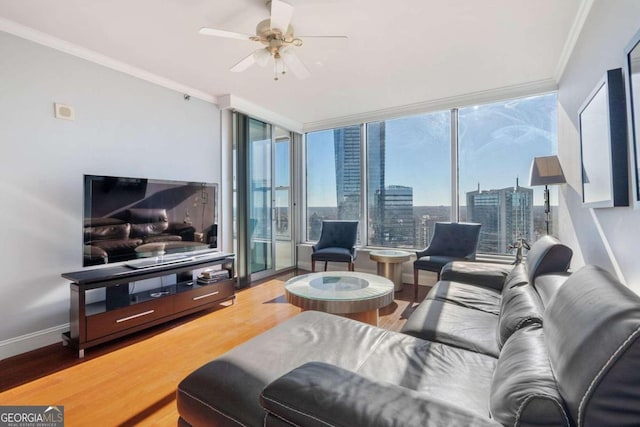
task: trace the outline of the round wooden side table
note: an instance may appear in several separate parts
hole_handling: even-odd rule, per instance
[[[394,290],[397,292],[402,291],[402,263],[409,261],[410,257],[410,253],[398,250],[374,250],[369,253],[370,259],[377,262],[377,274],[387,278],[393,282],[395,286]]]

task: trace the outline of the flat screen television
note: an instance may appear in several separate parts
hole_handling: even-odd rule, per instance
[[[148,265],[150,260],[176,260],[198,252],[217,248],[217,184],[123,177],[84,175],[83,267],[125,261],[132,261],[126,265]],[[142,258],[147,258],[147,262],[133,262]]]

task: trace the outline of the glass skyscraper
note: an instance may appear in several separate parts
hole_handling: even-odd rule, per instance
[[[416,239],[416,232],[414,215],[413,210],[413,188],[404,186],[394,185],[386,187],[383,192],[378,193],[378,204],[382,215],[381,220],[376,224],[377,232],[376,234],[377,240],[371,244],[378,244],[383,246],[402,247],[414,247]]]
[[[508,253],[510,245],[519,237],[523,237],[530,242],[533,235],[533,189],[517,186],[483,191],[479,190],[466,193],[467,205],[467,215],[468,221],[482,224],[478,249],[479,253]]]
[[[334,130],[334,140],[335,160],[338,219],[352,220],[360,218],[361,168],[361,135],[360,126],[350,126]]]

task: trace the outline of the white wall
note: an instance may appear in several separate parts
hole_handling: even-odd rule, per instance
[[[214,182],[221,182],[220,110],[215,105],[198,99],[184,100],[182,94],[8,34],[0,32],[0,233],[0,309],[2,316],[0,327],[0,359],[59,341],[61,332],[68,329],[69,285],[59,274],[82,269],[82,179],[84,173]],[[76,121],[54,119],[54,101],[75,107]]]
[[[640,241],[640,210],[624,207],[601,209],[588,209],[581,206],[581,182],[578,117],[578,108],[608,69],[624,67],[624,49],[632,37],[640,28],[640,0],[595,0],[559,84],[559,156],[569,184],[561,187],[560,239],[574,249],[575,255],[573,263],[574,269],[586,263],[600,265],[615,274],[632,289],[640,294],[640,264],[636,250]]]

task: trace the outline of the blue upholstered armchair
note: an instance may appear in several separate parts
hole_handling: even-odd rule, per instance
[[[323,221],[322,226],[320,239],[312,248],[313,252],[311,256],[312,269],[315,273],[315,261],[325,261],[324,271],[327,271],[327,262],[347,262],[349,271],[354,271],[354,262],[357,255],[355,246],[357,239],[357,233],[358,221]]]
[[[414,300],[417,301],[418,287],[418,273],[420,269],[437,273],[438,281],[440,278],[440,272],[443,266],[449,262],[463,260],[474,260],[476,253],[481,225],[476,223],[459,223],[437,222],[435,226],[434,234],[429,246],[422,251],[416,251],[417,258],[414,262]]]

